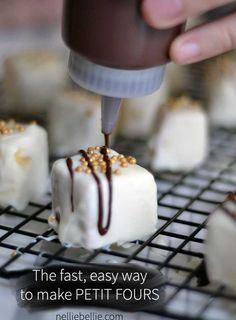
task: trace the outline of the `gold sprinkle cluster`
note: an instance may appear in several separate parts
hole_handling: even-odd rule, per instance
[[[96,147],[90,147],[87,149],[87,153],[91,164],[94,171],[98,171],[102,173],[106,174],[107,170],[107,164],[105,160],[104,162],[104,155],[96,152],[99,152],[101,148],[98,146]],[[110,157],[110,159],[111,165],[118,164],[118,168],[112,172],[116,175],[121,175],[122,173],[122,168],[126,168],[130,165],[135,165],[137,162],[135,158],[131,156],[125,156],[121,154],[119,155],[115,155]],[[85,172],[83,173],[91,174],[92,172],[91,167],[90,169],[89,164],[84,157],[81,157],[80,161],[80,165],[76,167],[75,171],[79,173]],[[107,149],[108,156],[111,152],[111,149]]]
[[[27,129],[26,128],[23,124],[18,123],[13,119],[11,119],[7,121],[1,120],[0,121],[0,135],[7,135],[15,133],[23,132]],[[31,124],[37,124],[36,121],[32,121]]]
[[[181,96],[177,98],[173,98],[168,101],[161,106],[162,111],[169,110],[185,109],[189,110],[196,109],[201,109],[202,107],[201,101],[195,100],[187,96]]]

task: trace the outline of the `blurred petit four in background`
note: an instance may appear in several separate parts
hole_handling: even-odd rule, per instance
[[[149,144],[151,157],[150,161],[151,168],[156,171],[187,171],[192,169],[201,164],[207,156],[208,152],[208,125],[207,116],[199,102],[186,97],[182,97],[169,101],[163,105],[160,111],[157,122],[157,128],[151,139]]]
[[[104,145],[104,138],[101,132],[101,97],[77,87],[75,88],[66,89],[58,94],[48,111],[48,127],[51,155],[59,157],[76,153],[79,149],[88,147],[93,144],[98,145]]]
[[[66,85],[68,80],[67,75],[67,68],[62,58],[56,53],[44,50],[29,50],[24,52],[20,52],[7,58],[4,64],[3,89],[5,100],[5,110],[8,114],[16,116],[18,114],[24,118],[40,115],[45,113],[50,107],[58,92]]]
[[[211,215],[208,221],[208,229],[206,245],[206,263],[208,276],[210,281],[226,285],[235,290],[236,290],[236,270],[235,266],[236,256],[235,244],[236,238],[236,194],[230,194],[227,198]]]
[[[125,99],[122,103],[120,120],[118,129],[120,136],[131,139],[147,139],[150,135],[152,131],[154,126],[157,113],[161,104],[166,101],[168,93],[168,85],[166,81],[162,85],[161,89],[148,96],[130,99]]]
[[[217,126],[228,128],[236,128],[236,56],[235,52],[213,59],[209,65],[206,76],[208,80],[209,85],[208,90],[208,103],[209,115],[210,121],[212,125]]]
[[[17,123],[13,120],[7,121],[0,121],[0,175],[1,179],[0,188],[0,205],[4,207],[10,205],[18,210],[22,210],[28,205],[29,201],[38,201],[46,194],[48,183],[49,174],[48,143],[46,130],[34,123],[26,124]]]

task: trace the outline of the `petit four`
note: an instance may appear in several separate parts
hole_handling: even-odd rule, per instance
[[[206,264],[208,277],[211,282],[217,282],[226,285],[235,290],[236,290],[236,264],[235,266],[236,258],[235,242],[236,238],[236,195],[230,194],[227,198],[224,203],[219,206],[211,215],[208,221],[208,229],[206,245]]]
[[[0,121],[0,175],[1,179],[0,188],[0,206],[6,206],[10,205],[19,210],[25,209],[29,201],[38,201],[46,191],[49,175],[48,152],[48,144],[46,131],[35,123],[28,124],[28,125],[17,123],[13,120],[8,121]]]
[[[100,145],[103,144],[104,138],[101,132],[101,101],[99,96],[82,90],[77,90],[69,89],[62,92],[58,95],[49,111],[48,120],[48,128],[51,153],[55,156],[63,156],[76,153],[79,149],[88,147],[92,144]]]
[[[49,223],[58,233],[61,242],[77,246],[81,246],[87,249],[97,249],[115,243],[136,240],[152,233],[155,232],[157,224],[157,189],[155,181],[152,175],[145,169],[136,164],[136,159],[131,156],[127,157],[105,147],[90,147],[86,150],[80,150],[77,155],[66,159],[60,159],[53,165],[52,172],[52,188],[53,212],[49,219]]]
[[[150,143],[151,157],[151,168],[156,171],[181,171],[190,170],[199,165],[204,161],[207,155],[208,147],[208,129],[207,118],[205,113],[198,102],[185,97],[174,100],[170,101],[163,106],[160,114],[158,127],[156,132],[151,139]]]

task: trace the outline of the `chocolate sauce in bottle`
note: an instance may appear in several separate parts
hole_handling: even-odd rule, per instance
[[[115,124],[118,114],[120,103],[122,98],[134,97],[148,95],[159,89],[163,79],[164,73],[165,65],[169,60],[168,54],[170,45],[173,40],[182,30],[182,26],[175,27],[167,30],[158,30],[151,27],[144,21],[141,12],[141,0],[64,0],[63,39],[71,51],[69,66],[69,71],[73,80],[86,89],[93,91],[103,96],[102,105],[102,131],[106,134],[110,134]]]

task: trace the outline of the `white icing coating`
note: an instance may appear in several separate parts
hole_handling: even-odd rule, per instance
[[[144,139],[150,136],[152,130],[155,123],[156,117],[161,104],[166,100],[167,92],[166,83],[164,83],[161,89],[151,95],[139,98],[127,99],[124,100],[121,110],[121,118],[119,124],[119,132],[122,136],[133,139],[138,138],[142,138]]]
[[[76,153],[79,149],[88,147],[92,144],[101,145],[105,142],[101,130],[101,102],[100,97],[82,90],[68,90],[60,93],[49,111],[49,138],[51,150],[54,155],[63,156]]]
[[[25,51],[10,57],[5,61],[4,68],[4,79],[3,77],[5,95],[7,102],[7,107],[24,113],[35,114],[35,112],[39,112],[46,111],[59,89],[65,85],[67,81],[67,74],[65,65],[62,60],[55,53],[44,51]]]
[[[236,91],[235,87],[236,77],[234,73],[232,76],[223,77],[214,89],[211,94],[209,105],[209,114],[210,120],[214,125],[229,128],[236,128]]]
[[[25,131],[21,132],[16,132],[4,135],[0,135],[0,177],[1,181],[0,188],[0,205],[3,206],[11,205],[18,210],[24,209],[27,205],[29,201],[37,201],[46,191],[49,172],[48,165],[48,149],[47,134],[45,130],[37,125],[33,124],[25,126]]]
[[[58,226],[52,225],[59,234],[59,238],[62,243],[70,243],[81,246],[87,249],[94,249],[103,247],[116,242],[123,242],[132,241],[153,233],[156,229],[157,221],[157,191],[156,184],[152,175],[145,169],[137,165],[130,165],[126,168],[120,168],[121,175],[113,174],[113,189],[112,218],[109,230],[105,235],[101,236],[98,231],[98,196],[97,185],[92,174],[74,172],[74,212],[72,212],[71,199],[71,179],[65,159],[57,161],[53,166],[52,173],[53,207],[53,214],[60,214],[60,222]],[[105,174],[99,171],[95,171],[101,182],[103,196],[104,214],[104,225],[106,224],[108,213],[108,183]],[[79,165],[81,156],[77,155],[72,157],[74,169]],[[118,164],[113,164],[111,169],[116,170]],[[113,150],[108,156],[118,155]]]
[[[211,214],[208,223],[208,231],[206,245],[206,262],[208,274],[210,281],[215,282],[222,283],[236,290],[236,270],[235,266],[236,258],[235,242],[236,240],[236,219],[231,218],[220,206],[215,212]],[[236,213],[236,204],[231,201],[227,200],[224,206],[226,206],[231,212]]]
[[[151,165],[152,169],[159,171],[165,170],[172,171],[181,171],[190,170],[199,165],[203,162],[207,155],[208,149],[208,124],[206,115],[202,109],[190,106],[190,108],[178,108],[168,109],[165,114],[161,125],[157,133],[152,138],[150,142],[151,156],[152,154]]]

